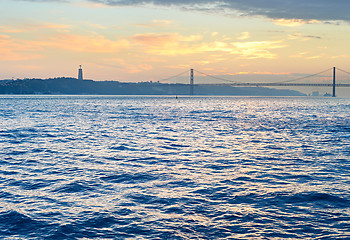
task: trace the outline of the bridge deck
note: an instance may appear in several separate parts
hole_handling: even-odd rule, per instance
[[[221,84],[197,84],[200,85],[215,85],[220,86],[218,85],[225,86],[244,86],[248,87],[255,86],[306,86],[313,87],[311,86],[320,87],[333,87],[333,84],[320,84],[302,83],[225,83]],[[350,87],[350,84],[335,84],[335,87]]]

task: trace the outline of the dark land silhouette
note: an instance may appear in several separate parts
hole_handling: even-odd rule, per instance
[[[0,94],[51,94],[96,95],[190,95],[190,84],[176,84],[153,82],[128,83],[115,81],[98,81],[61,77],[62,78],[38,79],[28,79],[6,80],[0,81]],[[194,95],[221,95],[244,96],[305,96],[305,94],[297,91],[285,89],[276,89],[261,87],[239,87],[212,85],[199,85],[194,85]]]

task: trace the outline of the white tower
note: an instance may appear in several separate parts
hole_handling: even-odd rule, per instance
[[[83,72],[81,66],[81,64],[78,72],[78,80],[83,80]]]

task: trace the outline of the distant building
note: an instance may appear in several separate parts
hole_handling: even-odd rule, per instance
[[[78,72],[78,80],[83,80],[83,71],[81,67],[81,64]]]

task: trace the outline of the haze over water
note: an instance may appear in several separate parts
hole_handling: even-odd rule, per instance
[[[4,239],[82,239],[86,238],[115,239],[137,238],[142,239],[299,239],[350,239],[350,164],[350,99],[328,98],[200,97],[139,97],[107,96],[0,96],[0,236]]]

